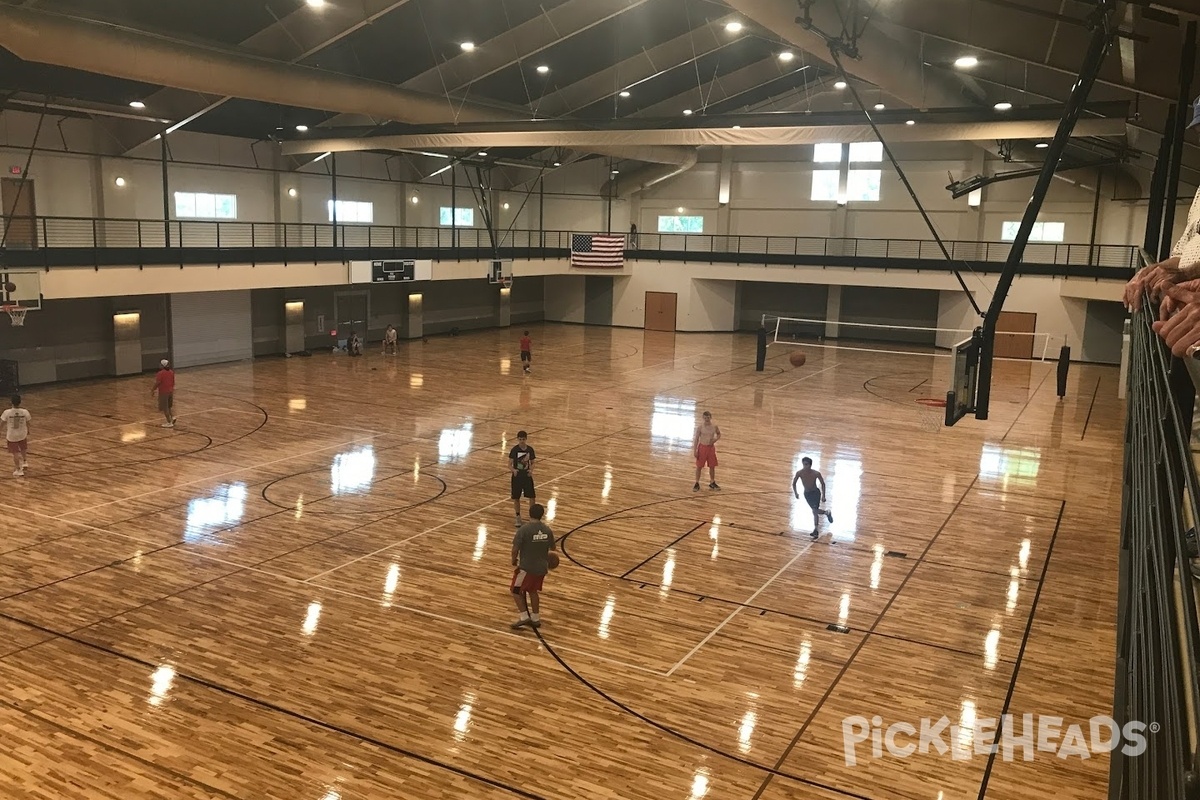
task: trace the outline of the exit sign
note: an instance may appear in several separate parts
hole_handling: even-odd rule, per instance
[[[9,170],[10,174],[18,176],[22,174],[22,168],[19,166],[11,166]]]

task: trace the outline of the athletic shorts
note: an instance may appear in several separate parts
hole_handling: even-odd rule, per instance
[[[27,451],[27,439],[23,439],[18,441],[7,441],[7,450],[11,453],[24,455]]]
[[[511,498],[515,500],[519,499],[523,496],[534,501],[536,494],[532,476],[527,473],[520,472],[511,478]]]
[[[167,412],[173,408],[173,393],[162,393],[160,392],[158,396],[158,406],[160,411]]]
[[[716,468],[718,464],[715,445],[709,445],[701,444],[697,446],[696,457],[696,465],[698,469],[705,467]]]
[[[523,362],[531,362],[532,358],[531,357],[531,351],[521,351],[520,360]]]
[[[514,572],[510,587],[512,593],[516,595],[538,592],[542,590],[544,582],[544,575],[533,575],[517,568]]]
[[[819,489],[804,490],[804,498],[810,507],[814,511],[818,510],[821,502],[822,496]]]

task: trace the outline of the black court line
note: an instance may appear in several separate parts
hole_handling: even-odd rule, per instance
[[[1021,409],[1000,440],[1002,442],[1006,441],[1007,437],[1011,432],[1030,405],[1032,401],[1041,390],[1051,373],[1048,369],[1043,377],[1034,391],[1030,393]]]
[[[1018,653],[1015,666],[1001,711],[997,718],[997,724],[991,749],[978,794],[978,800],[984,800],[1003,733],[1005,716],[1009,714],[1010,705],[1015,692],[1016,684],[1031,632],[1036,612],[1045,583],[1051,557],[1065,511],[1066,500],[1062,500],[1058,517],[1051,538],[1046,559],[1043,565]]]
[[[815,705],[787,747],[776,762],[776,768],[781,767],[847,672],[871,636],[864,636],[847,659],[820,699]],[[919,565],[954,515],[978,478],[977,474],[955,506],[903,580],[894,592],[867,633],[873,633],[875,628],[884,617],[904,589]],[[775,775],[769,773],[750,800],[759,800]]]
[[[701,528],[705,525],[710,524],[707,520],[696,525],[648,557],[629,569],[619,577],[624,580],[631,574],[639,569],[660,555],[668,549],[674,546],[693,533]]]
[[[919,388],[925,384],[929,382],[930,378],[925,378],[919,383],[912,387],[909,391],[909,393],[915,392]]]
[[[1080,439],[1082,441],[1086,435],[1087,429],[1093,412],[1101,381],[1102,381],[1103,375],[1102,375],[1097,378],[1097,382],[1095,386],[1089,408],[1081,434]]]
[[[178,670],[174,678],[196,685],[261,709],[296,720],[313,727],[340,735],[460,776],[532,800],[547,800],[542,796],[500,781],[387,742],[365,733],[358,732],[216,682]],[[71,634],[66,634],[0,611],[0,619],[5,619],[57,637],[92,651],[151,670],[157,669],[159,664]]]

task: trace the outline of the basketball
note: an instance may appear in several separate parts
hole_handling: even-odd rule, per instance
[[[560,558],[556,552],[551,551],[548,555],[548,564],[550,569],[553,570],[557,568],[560,564]]]
[[[4,286],[6,292],[10,294],[16,292],[17,288],[16,284],[11,282],[6,282]]]
[[[796,350],[789,355],[789,361],[793,367],[800,367],[804,365],[807,359],[805,353]]]

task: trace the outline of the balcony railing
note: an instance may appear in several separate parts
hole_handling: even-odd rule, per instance
[[[435,258],[479,257],[481,253],[537,258],[558,258],[569,253],[573,231],[547,230],[508,230],[498,232],[495,247],[486,229],[318,223],[154,220],[53,217],[20,218],[0,219],[0,232],[7,228],[6,256],[11,263],[23,265],[64,265],[62,252],[93,253],[97,265],[115,263],[104,251],[122,251],[136,263],[172,263],[181,251],[203,251],[206,258],[229,252],[234,258],[279,256],[280,251],[294,260],[319,257],[330,258],[371,258],[374,250],[382,254],[408,251]],[[643,233],[626,238],[629,259],[682,260],[683,253],[698,261],[791,265],[868,266],[946,270],[950,268],[936,242],[916,239],[890,239]],[[1036,243],[1027,246],[1024,262],[1043,274],[1123,278],[1137,265],[1137,249],[1131,246]],[[993,272],[1007,259],[1011,244],[1002,242],[952,241],[945,243],[954,261]],[[28,251],[41,252],[41,259]]]

